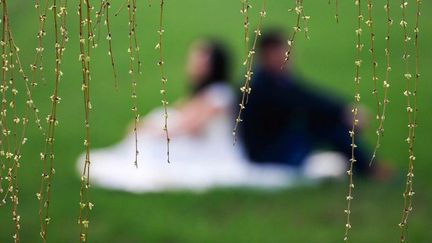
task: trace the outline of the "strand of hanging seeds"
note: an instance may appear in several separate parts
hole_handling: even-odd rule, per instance
[[[403,58],[405,65],[405,72],[404,76],[406,80],[406,89],[404,93],[407,99],[408,127],[408,136],[406,140],[408,144],[409,160],[405,189],[403,194],[404,200],[404,205],[401,222],[399,224],[401,231],[400,242],[405,242],[406,238],[409,216],[413,209],[412,203],[415,192],[413,190],[414,168],[414,163],[416,158],[414,153],[415,135],[417,124],[417,117],[418,111],[417,96],[418,84],[420,76],[419,69],[419,48],[418,44],[420,30],[419,25],[421,2],[420,0],[416,0],[416,4],[417,8],[416,13],[416,21],[414,30],[415,36],[414,42],[415,50],[415,64],[416,68],[415,81],[413,91],[411,91],[412,81],[411,83],[412,76],[409,69],[409,61],[408,44],[411,38],[408,34],[408,25],[406,17],[406,10],[408,3],[406,0],[402,0],[401,9],[402,7],[402,19],[400,24],[403,29],[404,37],[404,51]]]
[[[24,70],[19,54],[20,49],[18,47],[15,43],[11,29],[9,27],[8,31],[9,39],[9,43],[11,55],[15,56],[15,60],[14,62],[18,67],[18,72],[21,76],[24,82],[24,86],[26,91],[27,98],[26,105],[26,109],[24,117],[22,118],[23,126],[21,134],[21,142],[18,147],[17,151],[20,151],[21,146],[25,144],[27,140],[26,136],[26,130],[28,125],[30,110],[34,111],[36,122],[38,129],[42,131],[43,135],[45,135],[45,131],[40,124],[40,120],[38,115],[39,111],[33,100],[32,95],[32,88],[35,86],[30,82],[29,77],[25,74]],[[65,7],[61,7],[59,14],[62,17],[63,21],[61,28],[62,33],[65,35],[65,43],[67,40],[67,30],[65,24],[65,19],[66,9]]]
[[[339,23],[339,0],[334,1],[337,3],[335,5],[336,9],[335,18],[337,23]]]
[[[15,224],[15,233],[13,236],[14,242],[20,242],[20,216],[18,212],[19,197],[18,196],[19,191],[18,174],[18,170],[20,166],[20,157],[18,150],[19,147],[18,142],[18,124],[20,123],[20,119],[17,114],[16,107],[16,98],[18,91],[16,88],[14,71],[15,69],[15,62],[14,58],[16,54],[14,51],[14,47],[12,41],[12,37],[8,25],[8,33],[9,71],[9,84],[11,85],[12,97],[9,106],[11,109],[13,114],[12,125],[12,143],[14,152],[11,156],[12,162],[11,167],[8,172],[8,177],[11,178],[11,194],[10,198],[12,202],[12,219]]]
[[[337,23],[339,23],[339,0],[335,0],[335,18]],[[331,0],[328,0],[328,4],[330,5],[331,4]]]
[[[101,0],[101,4],[98,11],[96,13],[96,22],[94,26],[93,30],[98,29],[98,34],[96,37],[97,39],[95,47],[99,41],[101,29],[101,25],[103,17],[105,17],[103,23],[106,27],[107,31],[107,34],[106,39],[108,43],[108,55],[110,58],[111,65],[113,73],[114,81],[114,86],[117,91],[118,87],[118,76],[117,74],[115,60],[113,52],[112,43],[112,37],[111,26],[110,15],[109,11],[111,7],[111,4],[109,0]]]
[[[45,49],[44,46],[44,38],[46,35],[46,29],[45,31],[46,25],[47,15],[49,4],[49,0],[45,0],[44,6],[43,7],[43,11],[41,11],[41,4],[39,0],[36,0],[35,7],[37,11],[39,22],[39,30],[37,34],[38,43],[34,60],[32,64],[30,64],[31,73],[31,90],[38,85],[37,78],[38,69],[39,71],[41,80],[45,83],[43,59]],[[36,124],[39,130],[45,135],[45,132],[42,125],[41,126],[41,121],[39,117],[39,111],[37,107],[33,104],[32,108],[34,113],[35,119]]]
[[[103,1],[105,2],[104,7],[105,5],[105,23],[107,30],[108,34],[107,35],[108,45],[109,51],[108,49],[108,54],[110,58],[112,68],[114,77],[115,84],[115,88],[118,89],[118,81],[116,68],[112,45],[112,35],[110,21],[110,16],[109,11],[111,7],[111,5],[110,1],[106,0],[108,1]]]
[[[13,220],[15,223],[15,233],[13,236],[14,242],[20,242],[19,232],[21,227],[20,224],[20,216],[18,213],[19,198],[18,197],[19,190],[18,175],[18,169],[20,168],[21,150],[22,146],[27,143],[26,132],[29,121],[28,116],[33,104],[31,97],[31,93],[29,89],[28,78],[25,74],[18,53],[19,49],[14,42],[10,28],[8,32],[9,37],[10,59],[11,78],[10,79],[12,87],[12,96],[14,97],[19,93],[15,86],[15,80],[13,76],[14,63],[18,64],[19,72],[22,76],[27,90],[28,100],[26,103],[26,110],[25,115],[22,119],[22,128],[21,135],[22,136],[18,137],[17,127],[20,122],[20,118],[16,112],[16,108],[15,97],[9,105],[13,108],[14,114],[13,123],[14,127],[13,132],[14,136],[15,152],[13,158],[14,161],[12,165],[12,171],[14,172],[9,175],[13,177],[12,185],[14,190],[12,192],[11,199],[13,203],[13,210],[12,212]],[[12,60],[14,56],[16,60]]]
[[[295,25],[293,28],[293,33],[290,39],[289,41],[288,39],[288,49],[286,53],[285,54],[285,59],[284,63],[286,64],[289,60],[290,59],[293,48],[293,47],[297,33],[301,31],[300,22],[302,18],[303,14],[303,0],[296,0],[296,5],[294,9],[289,9],[290,12],[294,10],[297,16]],[[305,20],[309,19],[305,17]]]
[[[352,128],[349,132],[351,139],[351,154],[349,170],[347,172],[349,179],[348,192],[346,197],[347,203],[347,207],[344,211],[347,217],[346,218],[344,241],[348,241],[349,237],[349,232],[352,226],[351,223],[351,205],[353,198],[354,183],[353,176],[354,172],[353,171],[356,160],[355,152],[357,147],[356,142],[356,130],[358,126],[359,121],[358,114],[358,109],[360,102],[360,85],[361,77],[360,70],[362,61],[361,58],[361,54],[363,46],[361,39],[362,31],[362,26],[363,18],[362,11],[361,0],[355,0],[355,4],[357,7],[358,14],[357,15],[357,28],[355,32],[357,37],[356,44],[355,77],[354,79],[355,85],[354,105],[352,110],[353,116]]]
[[[370,47],[369,51],[371,55],[372,63],[372,73],[373,89],[372,93],[375,99],[376,105],[376,113],[375,117],[378,121],[378,124],[381,124],[381,118],[382,120],[381,111],[381,107],[382,103],[380,101],[379,94],[377,86],[378,77],[377,76],[377,68],[378,64],[376,56],[375,47],[375,34],[374,30],[373,9],[373,0],[368,0],[367,4],[368,14],[368,18],[365,23],[369,30],[370,34]],[[377,154],[373,154],[371,161],[372,162],[376,155]],[[379,134],[379,130],[377,130],[378,132]],[[380,134],[377,135],[380,136]]]
[[[246,64],[246,71],[244,83],[240,89],[242,93],[242,97],[239,106],[240,108],[237,117],[235,121],[235,125],[232,132],[234,139],[234,145],[236,142],[236,138],[238,129],[242,120],[241,116],[243,111],[246,107],[247,101],[251,91],[250,83],[253,75],[253,71],[252,71],[258,38],[261,36],[261,31],[263,20],[266,16],[267,0],[262,0],[262,6],[258,23],[255,31],[255,35],[252,47],[249,51],[245,62]]]
[[[1,57],[2,59],[2,78],[1,91],[2,93],[1,112],[2,146],[1,156],[6,158],[5,159],[9,165],[12,163],[10,159],[14,156],[12,155],[9,140],[10,131],[8,127],[8,120],[7,93],[9,86],[7,81],[7,77],[9,70],[9,63],[7,50],[8,38],[8,13],[6,0],[1,0],[0,2],[2,6],[2,41],[1,39],[2,53]],[[9,184],[3,197],[0,206],[6,204],[6,199],[9,193],[13,192],[13,183],[11,175],[12,170],[12,166],[9,167],[6,177],[1,181],[5,179]],[[2,170],[6,171],[6,165],[3,159]],[[3,192],[3,189],[0,190]]]
[[[392,70],[391,65],[391,49],[390,42],[391,28],[393,23],[393,19],[391,17],[390,4],[390,0],[387,0],[386,4],[384,5],[384,9],[386,13],[387,19],[386,17],[387,27],[387,33],[385,38],[386,42],[385,54],[386,60],[386,66],[385,79],[383,82],[383,97],[382,108],[381,113],[378,118],[379,119],[379,123],[378,127],[376,131],[377,138],[370,164],[371,165],[376,157],[378,150],[381,145],[381,139],[384,133],[384,124],[386,117],[386,112],[388,103],[390,102],[389,97],[389,88],[391,83],[391,79],[390,74]]]
[[[305,38],[309,40],[310,39],[309,32],[308,21],[310,20],[310,16],[305,14],[304,8],[302,8],[301,15],[301,17],[303,21],[303,28],[305,36]]]
[[[19,49],[16,45],[13,39],[12,31],[10,27],[7,4],[7,0],[4,0],[0,2],[3,8],[2,29],[2,39],[1,43],[2,49],[2,82],[1,87],[2,99],[1,124],[2,133],[0,157],[5,157],[9,165],[5,179],[8,181],[8,187],[0,203],[0,206],[4,205],[9,194],[12,202],[12,219],[15,225],[15,232],[13,235],[14,242],[20,242],[20,216],[18,212],[19,199],[18,196],[19,191],[18,174],[18,169],[20,168],[21,152],[21,147],[27,142],[26,134],[26,130],[28,122],[27,114],[21,119],[17,112],[17,108],[16,97],[18,93],[15,76],[16,64],[18,67],[18,71],[22,76],[27,90],[26,94],[28,99],[26,103],[27,112],[32,106],[32,102],[31,93],[29,89],[28,78],[25,74],[19,56]],[[9,106],[13,115],[12,120],[12,130],[8,129],[7,107]],[[5,160],[2,158],[1,177],[0,181],[3,181],[3,173],[6,169]],[[7,96],[7,90],[11,90],[11,100],[8,105]],[[19,135],[19,124],[22,124],[21,135]],[[3,193],[3,189],[0,185],[0,194]],[[12,131],[12,137],[10,135]]]
[[[91,104],[90,91],[91,72],[90,66],[91,50],[95,46],[90,44],[94,42],[94,36],[92,28],[91,11],[92,13],[93,8],[90,3],[90,0],[80,0],[78,13],[79,17],[80,59],[82,66],[82,89],[84,96],[85,127],[85,136],[84,145],[86,153],[84,166],[81,178],[81,182],[78,225],[80,225],[80,236],[79,238],[80,242],[87,242],[89,223],[89,215],[94,205],[91,203],[89,194],[90,184],[90,164],[91,166],[90,157],[90,111],[92,108]],[[83,9],[85,4],[85,10]]]
[[[97,35],[95,34],[96,39],[96,43],[95,47],[98,47],[98,44],[100,39],[101,33],[101,29],[102,17],[104,16],[105,12],[105,0],[100,0],[100,2],[99,11],[98,9],[95,13],[96,20],[95,18],[95,23],[93,26],[93,32],[95,33],[97,28]]]
[[[368,10],[368,20],[367,18],[366,24],[369,28],[370,34],[370,48],[369,50],[371,55],[372,63],[372,79],[374,87],[372,93],[375,99],[376,105],[376,119],[380,121],[381,105],[377,84],[378,79],[379,79],[377,75],[377,68],[378,64],[376,56],[375,47],[375,36],[373,14],[373,0],[368,0],[367,6]]]
[[[43,6],[41,6],[41,2],[40,0],[36,0],[35,4],[35,8],[37,11],[38,18],[39,24],[39,30],[37,36],[38,42],[38,46],[36,49],[36,54],[34,60],[32,64],[30,64],[30,68],[32,72],[32,86],[37,86],[37,82],[36,78],[38,69],[40,72],[40,76],[42,81],[45,81],[43,59],[44,55],[43,55],[45,50],[43,41],[45,36],[46,36],[45,26],[46,26],[47,15],[49,4],[49,0],[45,0]],[[40,9],[43,8],[43,10]]]
[[[8,164],[10,164],[10,159],[11,155],[9,141],[9,136],[10,132],[8,128],[7,115],[7,91],[9,88],[7,80],[7,73],[9,69],[8,65],[7,52],[7,29],[8,17],[7,8],[5,0],[1,0],[0,2],[2,6],[2,41],[1,39],[2,53],[1,57],[2,59],[2,79],[1,90],[2,94],[1,111],[1,118],[2,140],[2,147],[1,156],[4,156]],[[5,194],[0,205],[4,205],[6,202],[7,195],[10,191],[10,185],[6,190]],[[11,179],[8,175],[4,178],[11,184]],[[3,160],[2,170],[6,170],[6,166]]]
[[[249,28],[250,24],[249,19],[249,10],[251,7],[248,0],[242,0],[242,6],[241,13],[244,17],[244,24],[243,22],[244,29],[245,55],[245,60],[243,64],[245,66],[246,66],[249,59],[248,60],[249,46],[249,39],[250,41],[249,34]]]
[[[132,16],[134,28],[134,30],[135,28],[133,37],[134,39],[134,45],[136,54],[137,62],[137,66],[138,74],[141,74],[142,70],[142,64],[140,56],[140,49],[138,40],[138,36],[136,35],[137,21],[137,13],[136,15],[137,9],[137,0],[133,0]]]
[[[55,79],[53,92],[50,97],[51,101],[51,111],[46,119],[48,127],[46,135],[45,146],[44,152],[40,154],[43,166],[43,171],[41,176],[40,189],[36,195],[39,202],[39,213],[41,229],[40,235],[44,243],[47,239],[48,226],[51,221],[49,214],[49,212],[51,201],[51,197],[53,177],[55,173],[54,163],[55,157],[54,147],[55,143],[55,131],[58,124],[57,115],[57,109],[61,99],[59,96],[59,84],[63,74],[61,70],[61,64],[66,43],[68,39],[66,24],[67,6],[67,1],[64,1],[63,3],[53,0],[52,5],[49,9],[53,12],[53,23],[55,42],[54,48],[55,52]],[[60,18],[60,24],[59,21],[59,16]]]
[[[31,88],[35,86],[29,84],[29,78],[25,73],[19,57],[19,49],[16,45],[13,39],[12,32],[9,26],[8,16],[5,13],[4,18],[4,36],[3,40],[7,39],[7,41],[3,41],[3,46],[7,46],[9,49],[9,68],[7,64],[7,60],[5,60],[4,70],[10,74],[9,82],[12,87],[12,100],[9,105],[14,112],[13,123],[13,127],[14,153],[10,153],[11,149],[8,140],[8,152],[5,153],[9,159],[13,158],[13,162],[8,170],[8,174],[7,178],[9,182],[8,190],[4,196],[0,206],[5,203],[9,193],[12,195],[10,197],[13,204],[12,216],[15,223],[16,232],[13,236],[15,242],[19,242],[20,216],[17,210],[19,202],[18,195],[18,170],[20,166],[21,152],[22,145],[23,145],[27,142],[26,133],[29,119],[28,119],[30,110],[34,110],[36,119],[39,129],[43,131],[38,116],[38,110],[33,101]],[[15,86],[15,80],[14,76],[15,64],[17,64],[20,75],[21,74],[24,81],[27,97],[25,115],[21,120],[16,112],[16,107],[15,96],[19,93]],[[3,112],[5,115],[4,120],[2,120],[2,126],[8,137],[10,132],[4,125],[7,123],[6,114],[7,110],[3,108]],[[21,136],[18,136],[18,125],[22,120],[22,125]],[[1,171],[5,170],[6,167],[2,159]],[[7,14],[7,9],[6,2],[2,3],[5,11]],[[40,48],[41,45],[39,41],[39,46],[37,49],[37,53],[41,53]],[[3,141],[2,142],[2,154],[4,154],[4,150]],[[1,86],[5,87],[5,92],[8,88],[7,84]],[[44,21],[46,18],[41,17],[39,21]],[[36,2],[36,8],[39,8],[39,2]],[[6,99],[4,98],[2,103],[6,104]],[[3,191],[2,186],[0,186],[0,193]],[[1,175],[0,183],[3,179]],[[44,35],[40,34],[41,38]]]
[[[135,66],[136,58],[138,61],[138,65],[137,69],[139,74],[139,70],[140,62],[138,56],[138,47],[134,46],[134,42],[136,39],[136,8],[137,8],[135,0],[128,0],[127,4],[128,14],[129,20],[128,18],[129,32],[128,36],[129,38],[129,44],[128,48],[129,58],[129,73],[131,80],[131,89],[132,107],[132,111],[134,115],[134,127],[133,132],[134,130],[135,144],[135,158],[134,163],[135,167],[138,167],[138,153],[139,155],[138,146],[138,134],[137,130],[139,119],[138,107],[137,100],[137,92],[136,88],[137,84],[137,77],[138,75]]]
[[[165,31],[164,28],[164,6],[165,2],[164,0],[160,0],[160,7],[159,28],[158,32],[159,40],[155,48],[155,49],[159,50],[159,60],[157,64],[160,70],[161,82],[162,87],[160,91],[162,98],[161,102],[162,102],[164,113],[163,115],[164,119],[163,132],[164,130],[166,138],[167,154],[167,162],[170,163],[170,150],[169,148],[170,144],[170,140],[168,128],[168,110],[167,89],[167,84],[168,80],[165,74],[164,65],[165,65],[164,60],[164,47],[163,36]]]
[[[11,41],[8,11],[7,7],[7,3],[5,0],[1,2],[3,9],[3,20],[2,49],[2,58],[3,62],[2,75],[2,97],[3,95],[2,104],[2,127],[4,139],[1,143],[6,142],[7,151],[4,155],[9,165],[5,179],[8,181],[8,187],[2,201],[4,205],[9,194],[12,204],[12,220],[15,225],[15,230],[13,236],[14,242],[20,242],[20,218],[17,207],[19,202],[18,195],[18,190],[19,192],[17,173],[19,165],[19,157],[16,150],[17,138],[17,123],[19,123],[19,119],[16,115],[16,108],[15,98],[18,92],[15,86],[14,74],[14,56],[13,47],[10,46]],[[7,106],[12,110],[13,116],[13,121],[12,130],[8,129]],[[10,86],[11,84],[11,92],[12,96],[9,104],[7,104],[6,93]],[[9,77],[9,83],[7,80]],[[10,135],[12,131],[12,137]]]

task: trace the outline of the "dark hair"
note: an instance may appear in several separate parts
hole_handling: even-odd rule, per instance
[[[287,47],[287,38],[283,30],[279,29],[272,29],[264,32],[259,40],[258,45],[258,50],[262,52],[265,49],[272,47],[279,46],[277,47],[283,46]]]
[[[223,44],[219,42],[212,40],[206,40],[202,42],[201,49],[209,52],[210,58],[210,63],[209,61],[210,68],[210,72],[208,76],[197,85],[193,88],[193,92],[197,93],[212,84],[219,83],[227,83],[229,79],[230,71],[230,62],[229,64],[230,58],[228,52]]]

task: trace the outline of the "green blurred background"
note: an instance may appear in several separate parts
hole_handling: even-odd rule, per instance
[[[325,185],[268,192],[241,189],[217,190],[201,194],[183,192],[136,195],[93,188],[91,194],[96,207],[92,210],[89,242],[340,242],[343,238],[346,183],[331,183]],[[369,180],[356,184],[353,212],[352,242],[396,242],[399,238],[398,224],[401,218],[404,177],[407,166],[407,145],[404,141],[407,134],[402,56],[402,36],[399,24],[401,16],[399,3],[392,1],[394,21],[392,41],[392,80],[385,135],[380,156],[398,170],[394,180],[384,183]],[[80,181],[75,169],[77,156],[83,151],[83,113],[76,9],[77,1],[70,1],[68,22],[70,38],[63,63],[64,78],[60,87],[59,125],[56,138],[56,174],[54,179],[49,232],[49,242],[77,242],[80,228],[77,223]],[[336,24],[334,17],[335,8],[324,0],[304,3],[306,14],[312,16],[309,24],[311,40],[306,40],[302,34],[298,36],[294,57],[296,73],[305,76],[318,89],[329,89],[351,100],[353,89],[356,8],[353,1],[340,1],[340,23]],[[189,44],[197,38],[209,36],[224,40],[235,55],[235,70],[233,82],[242,78],[243,30],[240,0],[183,0],[166,2],[166,62],[169,98],[171,103],[186,95],[184,63]],[[132,118],[128,72],[127,33],[127,14],[124,10],[118,17],[111,16],[113,35],[114,53],[119,74],[120,88],[115,92],[104,30],[98,48],[93,51],[92,93],[93,105],[91,124],[93,147],[103,147],[116,143],[123,137]],[[432,41],[432,3],[424,0],[421,28],[421,63],[422,75],[419,93],[419,125],[416,146],[415,209],[410,220],[408,242],[432,242],[432,190],[430,186],[431,155],[430,150],[432,125],[431,106],[431,91],[432,63],[430,45]],[[146,1],[138,1],[138,30],[144,69],[138,85],[140,114],[144,114],[160,104],[160,86],[156,50],[159,10],[157,1],[153,0],[153,6],[149,7]],[[43,138],[33,125],[29,132],[29,142],[25,147],[20,173],[20,210],[22,225],[22,242],[39,242],[38,202],[36,198],[41,170],[39,154],[43,149]],[[12,27],[26,67],[33,61],[38,23],[33,1],[11,1],[9,8]],[[53,83],[54,62],[52,19],[48,19],[45,65],[47,82],[38,86],[33,93],[42,117],[48,114]],[[291,31],[295,16],[286,10],[294,5],[294,1],[269,0],[265,26],[279,26]],[[384,77],[385,22],[384,1],[375,1],[376,48],[379,60],[379,77]],[[362,94],[364,104],[370,107],[371,114],[375,113],[373,104],[370,56],[365,48],[363,69]],[[9,205],[0,209],[0,242],[12,242],[13,228]],[[256,24],[261,1],[252,0],[251,28]],[[366,131],[370,144],[374,144],[376,121],[372,118]],[[414,23],[414,1],[409,1],[408,14],[410,34]],[[113,1],[111,12],[115,12],[123,1]],[[368,30],[364,27],[365,47],[369,46]],[[21,92],[22,101],[25,93]]]

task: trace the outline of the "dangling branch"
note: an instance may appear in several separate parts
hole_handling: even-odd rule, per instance
[[[402,0],[401,9],[402,7],[402,15],[401,26],[403,30],[404,38],[404,49],[403,58],[405,65],[405,72],[404,76],[406,81],[406,89],[404,93],[407,99],[408,127],[408,136],[406,140],[408,144],[409,158],[408,169],[405,188],[403,195],[404,199],[404,205],[401,222],[399,224],[401,231],[400,242],[405,242],[408,226],[408,220],[413,208],[413,197],[415,193],[413,190],[414,168],[415,157],[414,148],[416,136],[418,106],[417,95],[418,85],[420,77],[419,64],[419,35],[420,29],[419,24],[421,13],[420,11],[421,7],[421,0],[416,0],[416,16],[414,32],[415,34],[414,42],[415,50],[415,62],[416,70],[414,87],[412,89],[412,81],[411,83],[412,76],[409,67],[409,61],[408,44],[411,38],[408,34],[408,25],[406,17],[406,9],[408,4],[407,0]]]
[[[92,25],[91,15],[93,8],[89,0],[80,0],[78,9],[79,21],[80,54],[80,59],[82,67],[82,89],[84,97],[85,137],[84,143],[85,151],[85,160],[81,180],[79,216],[78,223],[80,226],[80,242],[87,242],[89,223],[89,215],[94,205],[91,203],[89,194],[90,184],[90,167],[91,163],[90,156],[90,147],[91,143],[90,138],[90,112],[92,108],[91,101],[90,92],[91,70],[90,66],[91,56],[91,51],[94,47],[93,43],[95,37],[93,32]]]
[[[376,56],[375,47],[375,33],[374,29],[373,10],[373,0],[368,0],[367,6],[368,10],[368,18],[366,22],[367,27],[368,26],[370,33],[370,48],[369,50],[371,55],[372,63],[372,74],[373,88],[374,86],[372,93],[375,99],[376,107],[376,119],[380,121],[381,105],[381,104],[377,87],[378,76],[377,75],[377,68],[378,64]]]
[[[15,242],[20,242],[20,216],[18,213],[19,198],[18,197],[19,190],[18,177],[18,169],[20,168],[21,152],[21,148],[27,142],[26,134],[29,112],[32,108],[35,110],[37,121],[37,109],[33,101],[28,77],[25,73],[19,55],[19,49],[15,43],[10,25],[7,4],[7,0],[0,1],[3,8],[2,35],[2,82],[1,89],[3,100],[2,104],[1,121],[0,121],[2,130],[1,149],[0,156],[4,156],[9,163],[6,179],[8,182],[8,189],[1,202],[0,207],[4,204],[9,194],[12,202],[12,218],[15,224],[15,234],[12,236]],[[16,66],[18,67],[18,73],[22,76],[24,83],[27,97],[26,106],[26,111],[24,117],[20,118],[17,109],[16,97],[18,93],[15,76]],[[9,103],[9,107],[13,116],[11,130],[8,128],[7,107],[7,90],[11,89],[11,100]],[[2,166],[1,181],[3,181],[3,171],[6,170],[5,161],[1,158]],[[21,134],[19,134],[19,124],[22,122]],[[0,193],[4,192],[1,186]],[[9,77],[9,81],[5,80]]]
[[[234,139],[234,145],[236,142],[236,138],[238,129],[242,120],[241,116],[243,111],[246,107],[247,101],[250,94],[252,90],[250,84],[253,74],[252,70],[254,62],[254,58],[255,56],[258,39],[261,35],[261,31],[263,23],[263,19],[267,16],[266,15],[267,0],[262,0],[262,6],[258,23],[257,28],[256,26],[254,41],[252,47],[249,51],[245,62],[244,63],[246,66],[246,71],[244,83],[240,89],[242,93],[242,97],[239,106],[240,108],[237,117],[235,121],[235,125],[232,132]]]
[[[376,131],[377,138],[375,146],[372,157],[370,161],[371,166],[373,162],[381,145],[381,139],[384,134],[384,124],[386,117],[387,106],[389,102],[389,90],[391,82],[391,78],[390,75],[392,70],[391,65],[391,47],[390,43],[391,29],[393,22],[391,17],[390,0],[387,0],[386,4],[385,4],[384,8],[386,12],[387,32],[385,39],[386,41],[385,55],[386,59],[386,70],[385,79],[383,82],[383,93],[384,97],[383,98],[381,114],[377,114],[377,119],[379,119],[379,123],[378,127]]]
[[[356,154],[355,154],[357,146],[356,143],[356,133],[359,121],[358,111],[361,97],[360,96],[360,87],[361,75],[360,71],[362,62],[361,55],[362,50],[363,46],[361,39],[362,31],[362,26],[363,18],[362,11],[361,0],[355,0],[355,4],[357,7],[358,14],[357,15],[357,28],[355,32],[357,37],[356,44],[356,51],[357,51],[355,63],[355,76],[354,80],[355,84],[354,93],[355,91],[354,100],[354,105],[352,111],[353,115],[352,128],[349,132],[351,139],[351,151],[350,166],[347,172],[349,180],[348,191],[346,198],[347,202],[347,207],[345,210],[346,216],[345,232],[344,237],[344,241],[348,241],[349,237],[349,232],[352,226],[351,223],[351,205],[353,198],[354,183],[353,176],[354,172],[353,172],[356,161]]]
[[[67,9],[66,11],[67,1],[64,1],[63,6],[59,5],[57,0],[53,0],[52,6],[50,8],[53,14],[55,45],[54,44],[55,56],[55,79],[53,92],[50,98],[51,100],[51,112],[46,118],[48,125],[46,136],[44,153],[41,153],[41,158],[43,165],[43,170],[40,185],[40,190],[36,195],[39,202],[39,212],[41,229],[40,234],[44,243],[45,241],[46,243],[48,226],[51,220],[49,212],[51,202],[52,182],[55,172],[54,165],[55,151],[54,153],[55,137],[55,131],[58,124],[57,115],[57,107],[61,100],[58,94],[59,92],[59,84],[62,76],[61,65],[65,49],[65,45],[68,40],[66,21]],[[59,15],[61,19],[59,20]]]
[[[163,36],[165,31],[164,28],[164,6],[165,2],[164,0],[160,0],[160,9],[159,28],[158,32],[159,40],[155,48],[155,49],[159,50],[159,60],[157,64],[159,66],[161,79],[162,88],[161,88],[160,92],[162,96],[162,100],[161,101],[163,106],[164,112],[164,122],[163,129],[165,133],[166,138],[167,156],[167,162],[170,163],[170,140],[168,128],[168,109],[167,88],[167,84],[168,80],[165,74],[164,65],[165,65],[164,60],[164,47]]]
[[[138,146],[138,133],[137,131],[139,119],[138,105],[137,98],[137,92],[136,88],[137,84],[137,76],[139,75],[140,71],[141,62],[139,56],[139,49],[136,34],[136,11],[137,7],[136,4],[136,0],[128,0],[127,5],[128,13],[129,21],[128,19],[129,31],[128,35],[129,39],[129,45],[128,49],[129,57],[129,73],[131,80],[131,96],[133,105],[132,106],[132,110],[134,114],[134,130],[133,128],[135,139],[135,159],[134,163],[135,167],[138,167],[138,153],[139,155]],[[137,65],[137,67],[134,66]]]
[[[244,18],[244,24],[243,22],[244,30],[244,36],[245,54],[245,60],[243,64],[245,66],[247,66],[247,63],[249,59],[248,57],[249,51],[249,39],[250,41],[249,32],[249,28],[250,24],[249,19],[249,10],[251,7],[250,3],[249,5],[249,0],[242,0],[242,6],[241,13],[243,14]]]
[[[112,37],[111,26],[110,15],[109,11],[111,7],[111,4],[109,0],[101,0],[101,3],[99,9],[96,13],[96,22],[93,28],[93,31],[98,30],[98,35],[96,36],[97,40],[96,43],[97,41],[96,47],[99,42],[99,39],[101,35],[101,28],[103,17],[105,17],[103,23],[103,25],[105,25],[107,30],[107,34],[106,39],[108,43],[108,55],[110,58],[111,65],[113,73],[114,81],[114,86],[117,91],[118,89],[118,79],[113,51],[112,44]]]
[[[294,10],[297,16],[296,20],[296,24],[293,28],[293,33],[290,39],[289,41],[288,39],[288,49],[286,53],[285,54],[285,59],[284,64],[287,64],[290,59],[292,52],[295,40],[297,33],[301,31],[300,22],[300,21],[304,15],[304,13],[303,0],[296,0],[296,5],[294,9],[290,9],[289,11],[293,11]],[[309,17],[308,16],[303,18],[305,21],[309,19]]]
[[[118,81],[116,67],[115,62],[112,45],[112,35],[110,21],[110,15],[109,11],[111,7],[110,1],[108,0],[103,2],[105,2],[105,26],[106,24],[108,34],[107,35],[108,45],[109,47],[108,54],[110,57],[111,64],[113,72],[114,80],[115,84],[115,88],[118,89]]]

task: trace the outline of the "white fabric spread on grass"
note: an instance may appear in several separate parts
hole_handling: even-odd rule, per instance
[[[233,146],[233,138],[231,134],[233,120],[230,114],[230,109],[234,96],[228,86],[221,85],[213,85],[205,91],[205,95],[212,101],[214,105],[227,110],[211,121],[199,135],[182,135],[174,137],[170,144],[170,156],[171,164],[167,163],[166,148],[166,139],[162,136],[154,136],[140,132],[138,139],[139,148],[138,163],[138,168],[134,167],[135,151],[135,137],[131,134],[118,144],[111,147],[91,151],[91,184],[101,187],[138,193],[147,192],[182,190],[202,191],[217,187],[237,187],[278,188],[292,186],[297,180],[294,169],[274,164],[258,165],[245,160],[240,144]],[[163,110],[156,110],[146,116],[145,120],[158,122],[162,127],[163,121]],[[178,112],[172,108],[169,112],[170,127],[175,127],[178,119]],[[310,174],[312,179],[315,176],[321,176],[320,172],[306,166],[304,174]],[[79,157],[78,170],[82,171],[85,155]]]

